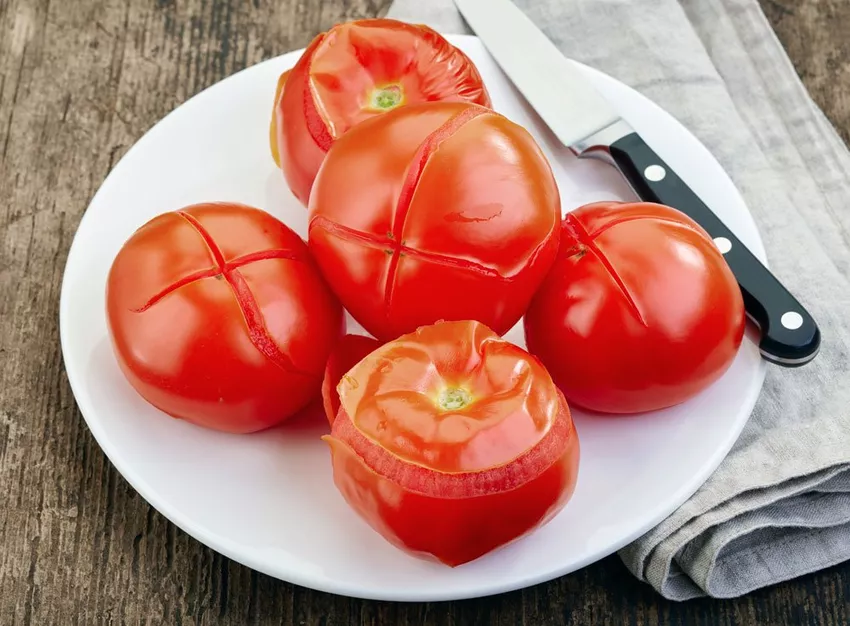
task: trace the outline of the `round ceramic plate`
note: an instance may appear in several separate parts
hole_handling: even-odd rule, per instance
[[[582,453],[578,484],[572,500],[556,518],[530,536],[468,564],[454,569],[411,557],[388,544],[349,509],[333,485],[328,448],[318,437],[328,429],[323,416],[305,416],[263,433],[239,436],[216,433],[168,417],[143,401],[123,378],[110,347],[104,311],[104,285],[113,257],[132,232],[157,214],[200,201],[237,201],[265,209],[306,237],[306,211],[290,194],[268,151],[268,125],[277,76],[296,62],[299,50],[243,70],[188,100],[149,131],[118,163],[93,199],[79,227],[68,258],[61,297],[61,340],[68,376],[81,411],[98,442],[118,470],[143,497],[181,529],[226,556],[262,572],[304,586],[350,596],[392,600],[443,600],[485,595],[520,588],[568,573],[610,554],[650,529],[686,500],[720,463],[746,422],[761,388],[766,368],[752,339],[748,336],[728,373],[703,394],[676,408],[630,418],[593,417],[575,412]],[[765,256],[755,225],[735,187],[711,154],[669,114],[636,92],[600,72],[581,66],[595,85],[658,152],[763,261]],[[551,160],[560,187],[564,211],[601,199],[634,199],[632,192],[616,171],[601,162],[577,159],[560,146],[518,94],[476,38],[455,35],[449,38],[471,56],[484,78],[496,110],[530,130]],[[520,324],[507,337],[523,345]]]

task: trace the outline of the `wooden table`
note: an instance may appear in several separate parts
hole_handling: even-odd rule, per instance
[[[194,93],[245,66],[305,44],[314,34],[340,20],[382,14],[389,0],[252,0],[0,0],[0,421],[0,624],[155,623],[184,624],[464,624],[541,626],[545,624],[847,624],[850,620],[850,563],[731,601],[668,602],[631,577],[615,556],[550,583],[488,599],[427,605],[366,602],[309,591],[259,574],[222,557],[175,528],[142,500],[110,465],[85,426],[64,374],[57,327],[59,289],[68,247],[85,206],[118,158],[155,122]],[[847,140],[850,136],[850,3],[846,0],[761,0],[765,10],[814,97]]]

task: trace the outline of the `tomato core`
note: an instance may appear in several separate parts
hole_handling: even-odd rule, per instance
[[[404,100],[402,87],[399,85],[389,85],[389,86],[373,89],[369,98],[369,107],[371,110],[386,111],[393,109],[402,104]]]
[[[462,53],[430,29],[384,20],[359,20],[338,25],[328,31],[314,47],[307,63],[307,80],[304,103],[314,111],[308,116],[324,129],[313,135],[326,132],[331,143],[362,121],[406,104],[446,100],[461,100],[490,107],[490,99],[475,68]],[[326,150],[331,146],[319,144]]]
[[[472,401],[472,398],[468,391],[462,388],[452,387],[441,390],[438,402],[439,407],[445,411],[452,411],[462,409],[469,405]]]

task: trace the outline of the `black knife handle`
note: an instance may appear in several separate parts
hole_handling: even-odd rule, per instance
[[[764,358],[784,366],[797,366],[805,364],[816,356],[820,345],[820,332],[813,318],[800,303],[676,174],[636,133],[630,133],[610,145],[610,153],[615,163],[641,199],[666,205],[678,209],[696,221],[715,241],[721,250],[741,289],[747,315],[759,326],[762,336],[759,347]]]

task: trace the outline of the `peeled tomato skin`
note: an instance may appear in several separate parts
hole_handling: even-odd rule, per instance
[[[332,426],[340,407],[340,401],[337,387],[343,375],[355,365],[364,357],[380,345],[379,340],[363,335],[349,334],[340,338],[331,352],[326,364],[322,386],[322,397],[323,407],[328,421]]]
[[[521,538],[548,522],[564,508],[574,492],[579,466],[579,441],[565,402],[559,418],[564,424],[566,435],[560,443],[564,449],[552,464],[519,486],[482,495],[441,497],[411,490],[384,474],[378,474],[342,437],[351,419],[341,408],[331,435],[323,438],[330,445],[335,484],[347,503],[376,531],[394,546],[412,555],[429,560],[435,560],[452,567],[462,565]],[[510,464],[481,473],[501,472],[506,476],[511,472]],[[470,489],[479,473],[469,473]],[[435,484],[439,484],[440,472],[431,472]],[[402,473],[410,468],[394,468]]]
[[[345,21],[315,36],[294,65],[275,104],[274,135],[272,153],[292,194],[306,207],[309,201],[312,185],[326,155],[335,142],[351,128],[365,121],[411,104],[439,101],[469,102],[490,108],[490,97],[474,64],[462,51],[429,27],[386,18]],[[397,102],[376,106],[375,94],[386,93],[387,88],[401,96]]]

